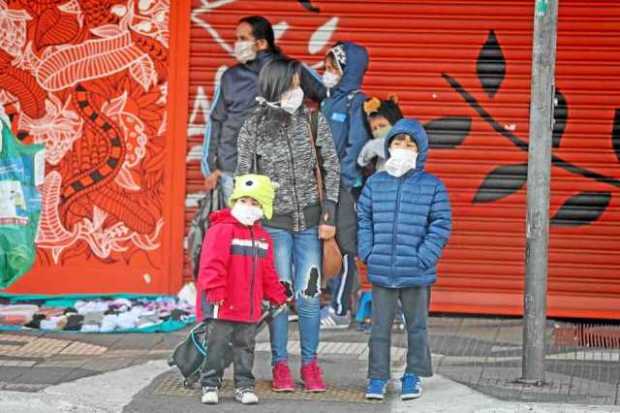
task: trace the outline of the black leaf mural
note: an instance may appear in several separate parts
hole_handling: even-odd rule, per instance
[[[312,4],[311,0],[298,0],[301,5],[309,11],[313,12],[318,13],[320,12],[320,8],[317,7]]]
[[[612,145],[617,158],[620,162],[620,109],[616,109],[613,123],[612,132]]]
[[[460,145],[470,132],[471,128],[471,117],[450,116],[433,120],[425,124],[424,127],[429,137],[430,145],[431,148],[444,149],[450,149]]]
[[[495,169],[485,178],[474,197],[473,202],[478,203],[494,202],[516,192],[523,187],[527,179],[527,163],[501,166]]]
[[[590,224],[601,216],[609,205],[611,198],[611,192],[582,192],[568,199],[561,207],[551,219],[551,225],[558,226],[577,226]]]
[[[552,139],[552,144],[553,148],[559,148],[564,131],[567,124],[568,118],[568,107],[567,102],[565,96],[561,93],[559,89],[556,89],[555,96],[556,102],[557,102],[554,108],[554,123]]]
[[[477,75],[485,92],[489,97],[493,98],[498,91],[505,77],[506,71],[506,66],[505,59],[497,38],[495,32],[491,30],[484,45],[481,49],[477,60],[476,67]]]

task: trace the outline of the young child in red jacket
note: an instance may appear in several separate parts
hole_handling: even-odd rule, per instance
[[[283,305],[287,299],[284,287],[280,283],[273,263],[273,241],[260,223],[261,218],[271,219],[275,192],[273,185],[268,177],[259,175],[244,175],[236,178],[233,192],[229,201],[231,208],[212,213],[209,218],[210,224],[202,247],[198,283],[198,290],[207,292],[204,318],[212,319],[208,326],[206,366],[201,377],[202,391],[202,402],[206,404],[217,404],[219,400],[218,391],[222,383],[224,355],[232,342],[234,366],[235,399],[244,404],[254,404],[259,401],[254,391],[255,381],[252,373],[257,323],[261,315],[261,302],[265,299],[276,305]]]

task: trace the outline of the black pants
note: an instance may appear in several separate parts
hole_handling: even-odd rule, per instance
[[[394,288],[385,288],[377,286],[372,286],[372,325],[369,343],[369,364],[368,377],[385,380],[390,380],[390,363],[391,333],[397,302],[400,300],[405,319],[408,339],[407,364],[405,373],[414,373],[419,376],[426,377],[432,376],[431,352],[428,343],[427,321],[428,315],[428,305],[430,297],[430,287]]]
[[[357,274],[355,262],[355,257],[351,255],[345,254],[343,257],[343,264],[341,274],[329,281],[330,290],[332,295],[331,304],[337,315],[342,316],[347,314],[347,312],[351,310],[351,299],[353,287]]]
[[[230,343],[232,343],[234,370],[234,380],[236,388],[253,388],[255,384],[255,379],[252,373],[255,346],[256,324],[250,324],[219,320],[212,320],[207,326],[207,352],[206,363],[201,378],[202,386],[221,388],[223,372],[227,366],[225,360],[229,360],[229,357],[225,357],[225,353],[230,350]]]

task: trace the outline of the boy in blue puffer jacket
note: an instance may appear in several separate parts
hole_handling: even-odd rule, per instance
[[[420,397],[422,392],[420,377],[432,376],[431,356],[428,344],[427,323],[430,287],[436,280],[436,268],[439,258],[451,232],[451,210],[446,188],[438,178],[423,171],[428,157],[429,145],[427,134],[419,122],[411,119],[402,119],[393,126],[386,138],[386,158],[385,171],[376,173],[367,181],[358,203],[358,238],[359,256],[367,264],[369,280],[372,284],[372,328],[369,343],[369,363],[367,399],[383,399],[386,385],[390,377],[390,363],[391,327],[397,303],[399,299],[405,316],[408,339],[407,368],[403,377],[401,398],[405,400]]]

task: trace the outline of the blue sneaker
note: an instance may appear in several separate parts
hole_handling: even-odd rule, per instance
[[[401,380],[402,385],[401,390],[401,400],[408,400],[415,399],[421,397],[422,393],[422,387],[420,378],[416,375],[412,373],[406,373]]]
[[[383,400],[385,395],[386,388],[387,382],[386,380],[376,379],[369,379],[366,396],[367,399],[378,400]]]

